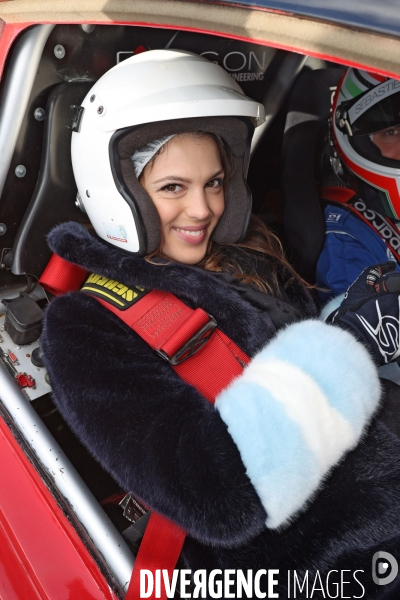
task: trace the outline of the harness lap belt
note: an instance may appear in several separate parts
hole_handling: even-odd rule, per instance
[[[182,379],[194,387],[210,402],[214,403],[216,396],[236,377],[240,375],[250,359],[234,342],[218,329],[214,319],[200,308],[191,309],[171,293],[153,290],[149,291],[139,287],[130,288],[114,280],[94,274],[88,275],[87,271],[53,254],[39,281],[44,288],[57,296],[69,291],[78,290],[95,297],[102,305],[115,314],[148,343],[162,359],[166,360]],[[154,578],[156,569],[164,569],[168,571],[170,582],[186,536],[185,530],[153,510],[148,523],[135,562],[133,573],[125,600],[140,600],[140,570],[145,569],[152,571]],[[161,586],[161,599],[166,599],[165,586]],[[155,589],[150,597],[155,598]]]

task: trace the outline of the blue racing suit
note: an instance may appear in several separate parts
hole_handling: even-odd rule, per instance
[[[335,204],[328,204],[325,209],[325,221],[326,231],[324,245],[317,264],[316,273],[316,279],[319,296],[324,303],[330,299],[343,293],[366,267],[391,260],[397,261],[392,252],[381,237],[363,221],[350,211]],[[400,266],[396,263],[396,270],[400,270]]]

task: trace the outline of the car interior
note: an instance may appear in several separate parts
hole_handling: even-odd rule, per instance
[[[57,491],[61,503],[72,505],[73,487],[85,488],[103,519],[122,536],[128,552],[136,554],[148,517],[148,509],[119,486],[94,460],[65,423],[52,401],[51,385],[41,358],[39,343],[41,318],[51,295],[43,290],[38,281],[51,256],[45,237],[54,224],[74,219],[88,226],[88,218],[81,209],[70,161],[70,143],[75,111],[95,81],[112,66],[136,53],[158,48],[184,49],[200,54],[224,67],[239,84],[247,95],[265,104],[267,119],[254,138],[248,181],[253,195],[253,211],[279,236],[291,261],[302,276],[311,283],[315,283],[315,266],[324,240],[324,222],[318,192],[324,178],[323,149],[327,142],[327,125],[330,113],[332,95],[344,71],[341,65],[273,48],[227,38],[198,33],[140,26],[63,24],[54,26],[35,26],[23,32],[8,57],[1,85],[1,107],[3,120],[12,123],[23,97],[17,93],[17,85],[25,85],[24,113],[15,146],[10,148],[11,163],[0,184],[3,190],[0,206],[0,361],[15,382],[4,417],[8,422],[12,421],[11,404],[26,403],[40,418],[40,436],[49,433],[69,462],[72,475],[70,490]],[[32,84],[14,81],[30,68],[28,60],[21,68],[23,56],[30,44],[39,44],[38,69],[31,75]],[[47,479],[51,457],[44,451],[39,467]],[[84,514],[76,517],[89,530]],[[39,36],[40,27],[48,29]]]

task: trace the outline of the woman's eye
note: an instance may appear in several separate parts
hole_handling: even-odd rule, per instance
[[[182,189],[180,185],[171,183],[172,184],[168,184],[161,188],[163,192],[164,191],[174,193],[181,191],[181,188]]]
[[[211,180],[206,184],[206,186],[204,187],[219,188],[223,186],[223,179],[221,178],[216,178]]]

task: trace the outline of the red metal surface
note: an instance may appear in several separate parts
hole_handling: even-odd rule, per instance
[[[29,22],[25,23],[11,24],[7,23],[7,24],[0,20],[0,79],[1,79],[4,67],[5,62],[9,51],[15,39],[21,32],[32,24]]]
[[[78,535],[63,513],[36,470],[27,458],[4,421],[0,420],[0,600],[116,600],[117,596],[111,591],[106,581]]]

